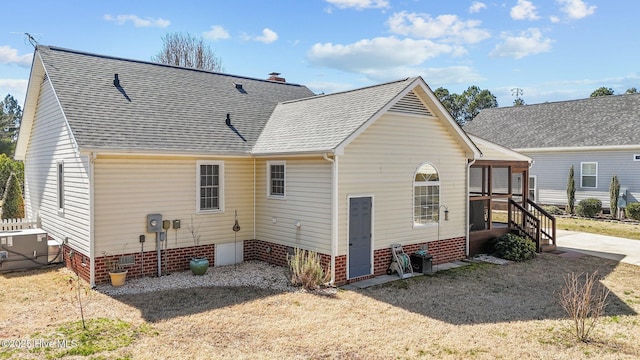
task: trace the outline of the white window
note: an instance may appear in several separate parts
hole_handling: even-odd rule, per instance
[[[268,186],[267,193],[269,197],[280,198],[285,198],[286,170],[286,165],[284,161],[267,161],[267,188]]]
[[[528,197],[530,200],[535,202],[537,200],[536,197],[536,191],[537,185],[536,180],[537,180],[536,176],[531,176],[529,177],[528,188]]]
[[[439,175],[436,169],[433,165],[424,163],[415,172],[413,185],[414,189],[414,226],[425,225],[430,223],[434,223],[439,221],[438,215],[440,206],[440,182]]]
[[[598,162],[581,162],[581,188],[597,188],[597,178]]]
[[[57,187],[57,204],[60,211],[64,210],[64,161],[57,161],[57,173],[56,177]]]
[[[197,161],[197,212],[208,212],[223,211],[223,189],[224,169],[222,161]]]

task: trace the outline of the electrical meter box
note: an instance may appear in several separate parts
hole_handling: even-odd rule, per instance
[[[148,214],[147,217],[147,232],[151,233],[156,232],[162,232],[163,228],[162,215],[160,214]]]

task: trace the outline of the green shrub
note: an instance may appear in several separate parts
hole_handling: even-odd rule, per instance
[[[501,258],[518,262],[528,260],[534,258],[536,255],[536,247],[534,242],[523,237],[509,233],[495,239],[494,242],[495,255]]]
[[[293,285],[298,286],[302,286],[308,290],[315,290],[326,284],[330,281],[330,274],[324,270],[321,264],[320,257],[316,252],[304,250],[296,248],[293,256],[289,260],[290,279]]]
[[[576,208],[576,213],[580,216],[592,218],[596,215],[601,212],[602,208],[602,203],[600,200],[593,198],[587,198],[589,199],[584,199],[579,202]]]
[[[636,220],[640,220],[640,202],[632,202],[634,203],[629,203],[626,208],[625,211],[627,217]]]
[[[564,214],[564,211],[558,207],[556,206],[542,206],[543,210],[544,210],[550,214],[553,215],[560,215]]]

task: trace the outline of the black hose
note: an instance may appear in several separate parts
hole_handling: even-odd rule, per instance
[[[0,248],[12,254],[18,255],[22,257],[26,260],[27,260],[31,261],[40,266],[46,265],[39,262],[38,262],[32,258],[25,255],[21,253],[16,252],[6,248],[4,245],[1,245]],[[2,260],[0,263],[4,262],[8,262],[21,261],[19,260]]]

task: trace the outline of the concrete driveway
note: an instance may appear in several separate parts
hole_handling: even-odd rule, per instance
[[[609,259],[640,266],[640,240],[635,240],[603,235],[561,230],[557,230],[557,246],[558,250],[568,250]]]

